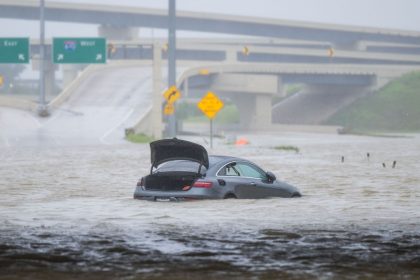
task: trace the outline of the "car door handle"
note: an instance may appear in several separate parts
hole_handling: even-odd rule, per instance
[[[256,186],[256,183],[252,182],[249,184],[252,186]]]

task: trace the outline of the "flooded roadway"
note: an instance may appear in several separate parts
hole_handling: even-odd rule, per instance
[[[182,203],[154,203],[132,199],[134,186],[140,176],[149,173],[150,154],[148,145],[136,145],[123,141],[123,131],[151,105],[151,68],[127,66],[94,72],[50,118],[40,120],[30,113],[12,109],[0,108],[0,278],[7,279],[25,278],[30,279],[88,279],[119,278],[192,279],[237,278],[289,279],[400,278],[420,278],[420,135],[409,138],[384,138],[284,132],[244,135],[252,143],[244,148],[225,145],[222,139],[217,139],[211,154],[223,154],[248,158],[256,162],[282,179],[299,187],[304,196],[298,199],[239,200],[202,201]],[[299,147],[300,153],[279,151],[272,148],[279,145],[293,145]],[[204,144],[204,138],[185,138]],[[396,168],[391,168],[393,160],[397,161]]]
[[[218,139],[209,154],[225,154],[247,158],[256,162],[282,179],[299,187],[304,196],[298,199],[235,200],[203,201],[180,203],[155,203],[131,199],[138,176],[149,173],[150,155],[148,146],[125,143],[113,145],[52,145],[0,146],[0,278],[11,279],[20,278],[101,279],[105,278],[204,279],[227,278],[246,279],[314,279],[366,279],[418,279],[420,275],[420,135],[408,138],[385,138],[285,132],[281,133],[245,135],[252,143],[246,147],[232,147]],[[277,145],[294,145],[300,148],[299,153],[274,150]],[[203,143],[203,138],[185,138]],[[391,168],[393,160],[397,161],[396,169]],[[369,161],[366,156],[367,151],[371,155]]]

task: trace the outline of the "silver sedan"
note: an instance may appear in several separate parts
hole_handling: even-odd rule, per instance
[[[271,172],[266,172],[253,162],[240,158],[225,156],[208,156],[207,152],[204,147],[195,143],[174,138],[159,140],[151,143],[151,160],[152,164],[150,174],[141,178],[138,182],[134,194],[134,198],[161,201],[171,201],[193,199],[215,199],[238,198],[250,199],[276,197],[300,197],[301,195],[297,188],[284,182],[277,180],[275,175]]]

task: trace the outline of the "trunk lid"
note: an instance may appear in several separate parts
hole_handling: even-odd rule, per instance
[[[194,161],[200,163],[207,168],[209,167],[209,163],[208,154],[205,148],[198,144],[191,142],[174,138],[172,139],[164,139],[155,141],[150,143],[151,153],[151,160],[152,168],[157,166],[165,162],[173,160],[189,160]]]

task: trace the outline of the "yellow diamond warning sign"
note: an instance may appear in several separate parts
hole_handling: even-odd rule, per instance
[[[164,97],[167,101],[168,104],[172,104],[181,97],[181,93],[180,92],[177,88],[176,86],[171,86],[171,87],[167,89],[164,93]]]
[[[200,110],[210,119],[213,119],[216,115],[223,107],[224,105],[222,101],[213,93],[209,91],[206,96],[205,95],[197,105]]]
[[[164,114],[167,115],[172,115],[174,112],[174,105],[170,103],[166,103],[166,104],[164,108]]]

